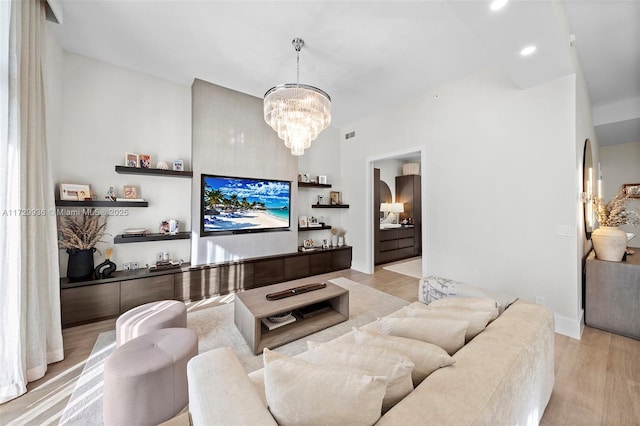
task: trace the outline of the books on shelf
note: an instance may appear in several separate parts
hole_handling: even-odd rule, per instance
[[[291,316],[287,319],[279,322],[274,322],[269,320],[268,318],[264,318],[261,320],[262,322],[267,328],[270,331],[280,327],[291,323],[296,321],[296,317],[293,315],[289,315]]]
[[[310,318],[322,313],[327,312],[332,310],[331,305],[326,302],[320,302],[318,303],[302,307],[296,310],[296,313],[304,319]]]

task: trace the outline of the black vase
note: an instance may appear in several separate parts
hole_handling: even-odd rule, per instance
[[[69,254],[67,272],[67,278],[71,281],[78,281],[89,280],[93,278],[94,270],[94,263],[93,254],[96,250],[96,248],[92,248],[90,249],[68,249],[65,251]]]

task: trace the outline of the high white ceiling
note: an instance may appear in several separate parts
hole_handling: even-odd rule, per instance
[[[339,127],[391,105],[397,104],[485,67],[499,67],[520,87],[525,88],[573,73],[567,34],[576,34],[575,45],[584,69],[594,108],[594,119],[597,125],[606,127],[606,144],[615,134],[616,142],[640,141],[640,125],[633,126],[634,120],[640,120],[640,0],[567,0],[563,3],[543,0],[512,0],[499,12],[489,10],[489,0],[373,1],[362,0],[342,1],[217,1],[49,0],[54,2],[63,24],[49,24],[60,45],[66,51],[185,84],[198,78],[259,97],[276,84],[295,82],[296,74],[295,52],[291,44],[293,37],[302,37],[306,43],[300,55],[300,82],[320,87],[332,96],[333,124]],[[518,52],[529,43],[539,47],[533,55],[523,58]],[[611,131],[612,123],[629,121],[622,131]]]

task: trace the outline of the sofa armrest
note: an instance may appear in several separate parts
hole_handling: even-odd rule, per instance
[[[223,425],[276,425],[275,421],[271,415],[232,349],[228,348],[221,348],[209,351],[192,358],[187,365],[189,400],[189,408],[194,426],[218,424]]]

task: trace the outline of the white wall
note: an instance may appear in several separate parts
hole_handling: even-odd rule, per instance
[[[299,173],[309,173],[312,179],[320,175],[326,175],[328,184],[332,184],[332,188],[300,188],[297,195],[298,216],[314,216],[328,225],[338,228],[343,228],[342,219],[345,209],[324,209],[312,208],[311,205],[317,203],[318,195],[323,196],[323,203],[329,203],[329,191],[340,191],[342,199],[345,204],[349,204],[351,195],[342,189],[340,172],[342,159],[340,152],[340,146],[344,141],[344,137],[336,127],[326,128],[298,160]],[[318,230],[316,231],[302,231],[298,233],[298,245],[302,245],[304,239],[312,239],[315,245],[321,245],[324,238],[330,243],[331,239],[331,230]],[[347,242],[349,236],[345,236]]]
[[[640,182],[640,141],[631,143],[612,145],[604,145],[600,147],[600,160],[603,178],[602,186],[603,192],[603,197],[607,202],[622,188],[623,184],[636,183]]]
[[[253,178],[288,180],[292,182],[291,205],[297,207],[297,187],[298,161],[283,144],[276,134],[264,121],[262,99],[196,79],[192,86],[193,110],[193,163],[194,177],[191,198],[191,218],[193,224],[192,251],[192,264],[204,264],[297,251],[297,209],[291,208],[292,225],[290,231],[285,231],[200,237],[200,192],[202,173]]]
[[[576,288],[578,284],[576,237],[577,218],[576,159],[575,124],[575,78],[571,76],[526,90],[518,90],[500,71],[486,70],[419,97],[402,106],[345,126],[346,131],[356,130],[356,137],[342,147],[342,158],[349,158],[348,166],[342,165],[344,191],[353,194],[352,206],[345,218],[345,225],[357,241],[366,241],[365,209],[366,159],[379,156],[389,151],[390,141],[394,151],[422,145],[425,154],[421,174],[426,175],[422,201],[425,220],[423,230],[423,271],[510,293],[527,300],[543,297],[556,314],[570,321],[578,321]],[[370,251],[362,245],[354,245],[354,267],[365,271],[371,263]],[[567,225],[572,230],[569,237],[556,235],[556,225]]]
[[[51,173],[55,173],[55,167],[61,154],[60,153],[63,107],[62,108],[63,90],[64,53],[51,31],[49,25],[46,25],[45,47],[44,76],[45,100],[46,122],[46,133],[50,166],[54,169]]]
[[[374,167],[380,169],[380,179],[386,183],[389,187],[391,192],[393,202],[395,202],[395,176],[402,176],[402,165],[406,162],[401,160],[395,159],[389,159],[387,160],[379,160],[374,163]]]
[[[609,201],[622,187],[625,184],[636,183],[640,183],[640,142],[634,142],[625,144],[611,145],[605,145],[600,148],[600,160],[602,169],[603,181],[603,197],[605,201]],[[628,232],[640,235],[639,228],[629,225],[625,225],[620,228]],[[628,207],[635,209],[640,209],[640,200],[631,198],[628,202]],[[629,245],[635,247],[640,246],[638,235],[635,239],[630,241]]]
[[[576,106],[575,129],[575,138],[576,160],[575,166],[576,174],[576,187],[579,192],[575,195],[579,201],[580,192],[585,191],[583,179],[585,140],[590,139],[592,160],[594,168],[594,177],[597,181],[598,162],[600,161],[599,146],[593,125],[592,108],[588,90],[580,62],[575,50],[571,48],[571,60],[576,71],[575,100]],[[591,241],[587,240],[585,229],[584,204],[578,201],[576,210],[577,224],[576,233],[578,237],[576,243],[577,253],[576,274],[580,278],[576,287],[577,309],[579,320],[578,329],[569,334],[581,334],[584,323],[583,284],[585,277],[583,272],[585,259],[591,249]]]
[[[103,254],[95,253],[96,264],[103,261],[105,247],[114,247],[113,260],[121,270],[123,262],[138,261],[141,265],[155,263],[155,252],[168,251],[174,259],[190,260],[190,246],[188,240],[135,243],[113,245],[113,237],[128,228],[148,228],[150,232],[157,232],[162,219],[178,219],[181,223],[181,230],[191,230],[190,209],[190,179],[118,174],[114,171],[115,165],[123,165],[125,152],[150,154],[154,165],[159,161],[171,162],[175,159],[183,159],[187,170],[191,169],[191,98],[190,87],[65,52],[61,74],[61,111],[51,112],[60,125],[60,139],[50,141],[53,176],[56,183],[90,183],[99,200],[103,200],[110,186],[114,186],[120,195],[124,185],[138,185],[143,198],[149,201],[149,208],[125,208],[121,210],[127,216],[109,216],[106,242],[98,245]],[[60,250],[61,275],[66,276],[67,254]]]

